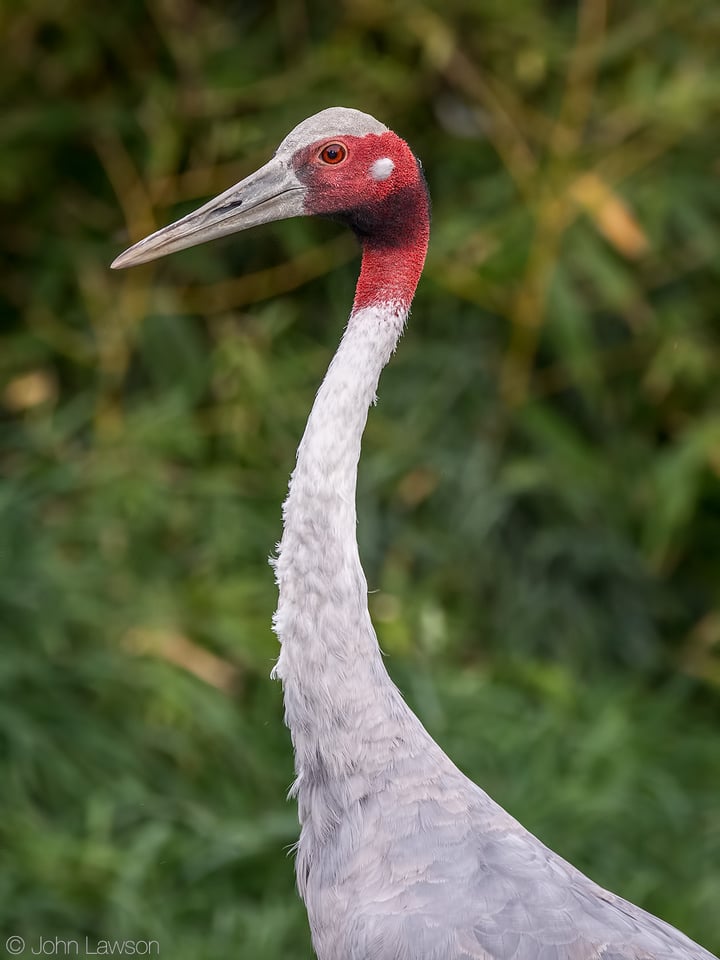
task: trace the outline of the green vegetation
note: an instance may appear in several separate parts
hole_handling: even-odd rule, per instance
[[[333,224],[307,220],[278,224],[123,274],[109,272],[109,261],[126,245],[242,177],[266,158],[294,123],[338,103],[374,113],[407,138],[422,158],[435,203],[431,252],[407,335],[381,384],[381,402],[370,418],[359,485],[360,538],[376,624],[390,670],[425,723],[462,767],[543,839],[596,878],[720,951],[720,337],[718,330],[720,22],[716,0],[605,4],[605,0],[427,0],[262,3],[6,0],[0,12],[3,43],[0,199],[3,205],[0,373],[0,633],[0,946],[8,937],[155,939],[172,960],[309,958],[312,954],[287,850],[297,834],[295,808],[284,799],[293,768],[278,686],[267,679],[277,649],[269,624],[276,594],[266,558],[280,534],[280,505],[306,415],[348,311],[357,265],[355,244]]]

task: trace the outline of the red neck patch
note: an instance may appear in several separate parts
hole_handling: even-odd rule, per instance
[[[307,213],[337,219],[351,227],[362,243],[363,259],[354,302],[354,310],[382,302],[399,302],[409,309],[424,263],[429,239],[429,199],[426,185],[418,163],[407,144],[391,131],[380,135],[370,134],[363,137],[341,136],[320,141],[298,151],[293,161],[296,174],[306,188],[305,208]],[[342,162],[331,164],[324,162],[321,155],[327,146],[340,144],[348,152]]]

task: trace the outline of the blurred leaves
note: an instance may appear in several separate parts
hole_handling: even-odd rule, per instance
[[[309,940],[286,852],[297,833],[293,808],[284,802],[293,767],[278,688],[266,679],[277,649],[268,624],[276,595],[266,559],[280,535],[280,503],[309,407],[347,315],[357,268],[355,243],[330,223],[287,222],[118,275],[107,268],[121,248],[243,177],[267,158],[291,125],[338,102],[374,113],[408,139],[422,159],[435,204],[431,251],[407,335],[387,373],[369,422],[359,484],[359,533],[379,639],[408,698],[454,758],[541,837],[598,879],[720,950],[718,769],[720,568],[720,341],[717,322],[720,202],[717,150],[720,20],[712,0],[621,5],[599,0],[485,0],[241,3],[139,0],[100,9],[82,1],[9,0],[0,11],[3,40],[0,201],[3,205],[0,380],[0,636],[2,927],[25,936],[155,936],[174,957],[310,957]]]

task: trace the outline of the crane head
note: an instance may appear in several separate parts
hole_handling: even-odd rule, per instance
[[[335,107],[327,109],[303,121],[283,140],[272,159],[257,171],[188,215],[148,236],[118,256],[112,264],[112,268],[124,268],[159,258],[167,254],[264,223],[296,216],[317,215],[339,220],[347,224],[365,241],[372,238],[381,246],[401,244],[407,230],[408,202],[415,206],[419,202],[427,220],[428,198],[424,179],[418,162],[404,141],[371,116],[353,109]]]

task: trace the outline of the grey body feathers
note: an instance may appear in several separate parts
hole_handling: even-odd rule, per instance
[[[392,303],[354,313],[315,402],[301,445],[284,510],[284,531],[275,566],[280,595],[275,627],[283,647],[274,673],[283,681],[287,721],[295,749],[297,776],[295,787],[301,824],[296,866],[299,889],[307,907],[318,960],[628,960],[713,960],[710,954],[675,929],[598,886],[542,844],[456,768],[409,709],[386,672],[367,609],[367,586],[357,551],[355,489],[361,437],[380,374],[402,331],[406,314]]]
[[[328,824],[324,836],[314,836],[299,858],[300,881],[313,929],[313,940],[320,960],[490,960],[578,960],[636,958],[711,960],[711,955],[675,929],[598,886],[542,844],[451,764],[418,723],[408,718],[406,749],[397,763],[389,763],[385,775],[365,784],[366,792],[346,802],[352,791],[337,784],[330,790],[321,775],[306,793],[318,807],[309,820]]]

